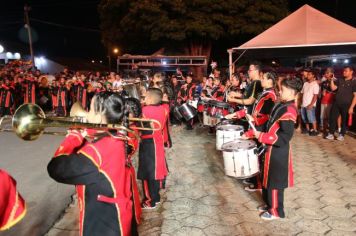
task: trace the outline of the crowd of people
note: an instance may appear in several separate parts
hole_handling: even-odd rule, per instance
[[[118,74],[114,73],[103,75],[98,72],[73,72],[66,69],[51,79],[37,70],[30,70],[29,65],[19,62],[12,62],[0,70],[0,106],[1,116],[12,115],[15,109],[25,103],[36,103],[48,112],[52,112],[58,116],[68,116],[71,105],[77,102],[87,111],[86,118],[88,122],[110,125],[106,131],[92,129],[70,130],[48,165],[49,175],[58,182],[76,185],[80,209],[80,227],[81,235],[137,235],[137,226],[140,222],[141,210],[153,210],[161,203],[160,192],[165,189],[168,166],[166,159],[165,148],[173,147],[169,132],[169,124],[178,125],[185,121],[187,130],[193,130],[196,125],[206,125],[201,119],[206,107],[201,101],[216,101],[223,105],[224,113],[219,117],[219,121],[234,120],[244,128],[243,139],[254,139],[263,150],[260,157],[260,174],[246,181],[246,190],[251,191],[262,189],[263,205],[258,208],[263,220],[272,220],[284,217],[283,197],[285,188],[293,186],[293,171],[290,144],[295,129],[299,127],[303,132],[316,137],[321,129],[329,140],[333,138],[338,125],[340,132],[337,139],[342,140],[352,116],[356,102],[356,81],[353,77],[353,68],[347,65],[343,71],[343,77],[336,79],[331,68],[326,68],[322,78],[311,68],[306,68],[298,75],[278,75],[272,71],[265,72],[259,62],[250,63],[248,71],[234,74],[229,78],[224,78],[218,68],[213,68],[210,75],[196,79],[192,73],[185,74],[178,68],[175,74],[166,77],[158,72],[143,83],[137,77],[132,83],[139,83],[139,97],[132,97],[125,90],[126,81]],[[203,109],[196,107],[197,116],[185,120],[176,115],[176,108],[186,103],[194,110],[194,104],[203,104]],[[139,124],[131,120],[132,117],[156,120],[154,124],[146,125],[144,130],[139,130]],[[131,156],[139,149],[139,161],[137,174],[131,162]],[[142,181],[143,196],[139,196],[136,178]],[[215,133],[216,123],[208,123],[209,133]],[[117,129],[109,124],[123,124],[128,130]],[[6,225],[11,226],[12,222],[6,219]],[[26,212],[23,206],[23,212],[19,212],[20,217]],[[316,118],[319,110],[320,119]]]

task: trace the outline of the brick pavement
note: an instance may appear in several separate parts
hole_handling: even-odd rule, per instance
[[[260,220],[256,207],[262,202],[259,193],[249,193],[244,191],[241,181],[225,176],[223,168],[223,162],[221,153],[215,150],[215,137],[205,135],[208,131],[200,128],[190,132],[184,130],[180,127],[173,127],[173,148],[168,150],[167,154],[170,172],[167,182],[167,191],[163,195],[164,202],[158,209],[144,212],[143,221],[139,228],[140,235],[195,235],[356,235],[356,139],[347,136],[344,142],[324,140],[320,137],[311,137],[299,134],[295,135],[292,143],[293,147],[295,178],[295,187],[285,190],[285,203],[286,219],[268,222]],[[77,214],[75,209],[69,209],[62,220],[57,223],[48,235],[74,235],[76,227],[73,218]]]

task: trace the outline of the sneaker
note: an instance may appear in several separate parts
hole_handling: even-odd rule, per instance
[[[246,186],[244,189],[249,192],[254,192],[259,190],[260,189],[254,188],[254,187],[253,183],[252,185]]]
[[[330,140],[334,140],[334,135],[333,135],[329,133],[325,138],[326,139]]]
[[[267,211],[262,214],[260,216],[261,219],[269,221],[273,220],[280,219],[280,217],[275,216],[271,214]]]
[[[344,136],[340,134],[337,138],[338,141],[344,141]]]
[[[146,210],[151,210],[156,208],[156,206],[152,207],[147,205],[148,204],[143,203],[141,207],[141,209]]]
[[[268,209],[267,205],[260,205],[262,206],[258,206],[257,209],[258,211],[262,213],[263,212],[269,211],[268,210]]]
[[[186,126],[186,130],[193,130],[193,127],[191,126]]]

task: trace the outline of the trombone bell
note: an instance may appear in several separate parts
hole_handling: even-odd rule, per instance
[[[44,129],[42,125],[43,121],[46,117],[42,109],[38,105],[27,103],[29,104],[24,104],[19,107],[16,111],[12,119],[12,125],[14,131],[18,137],[24,140],[31,141],[37,139],[43,133]]]

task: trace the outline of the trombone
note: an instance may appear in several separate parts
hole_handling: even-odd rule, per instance
[[[109,135],[115,138],[123,140],[130,140],[126,133],[132,133],[137,139],[138,137],[135,131],[120,124],[97,124],[85,122],[85,117],[86,111],[80,107],[80,104],[74,105],[71,110],[70,115],[74,117],[46,117],[44,112],[38,105],[28,103],[20,106],[15,112],[12,118],[12,128],[18,137],[24,140],[29,141],[35,140],[40,137],[43,133],[55,135],[63,135],[63,132],[45,132],[45,128],[54,127],[62,127],[74,129],[80,129],[91,128],[102,132],[98,133],[98,136]],[[155,120],[134,118],[135,119],[130,118],[129,120],[141,122],[142,127],[137,127],[138,130],[160,130],[161,126],[159,122]],[[150,125],[151,127],[158,123],[159,127],[151,128],[143,127],[145,123]],[[109,132],[109,130],[116,130],[122,135],[114,135]],[[2,118],[0,121],[0,125],[3,120]],[[0,130],[1,131],[10,131],[8,130]]]
[[[154,131],[161,130],[161,126],[160,122],[154,119],[138,118],[134,118],[130,117],[129,116],[128,121],[132,123],[135,123],[135,125],[131,125],[129,128],[133,130],[143,130]],[[53,119],[60,120],[78,121],[85,122],[86,120],[87,115],[87,111],[85,111],[79,102],[77,102],[72,105],[70,112],[70,116],[68,117],[53,117]]]

